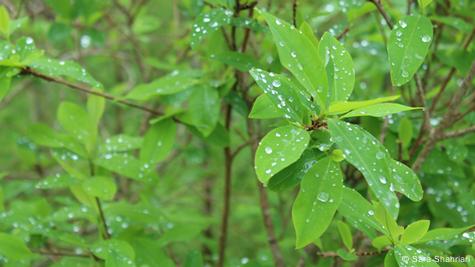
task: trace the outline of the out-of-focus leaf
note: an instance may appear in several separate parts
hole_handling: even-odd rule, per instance
[[[13,235],[4,233],[0,233],[0,254],[6,258],[12,260],[19,260],[31,258],[35,255],[31,252],[25,244],[25,243],[20,237]]]
[[[215,8],[208,12],[201,13],[195,20],[195,23],[193,24],[191,38],[191,46],[194,48],[209,34],[220,29],[220,27],[230,24],[233,14],[233,12],[229,10],[219,8]]]
[[[65,61],[42,57],[30,62],[29,66],[35,70],[43,74],[54,77],[70,79],[74,81],[84,83],[96,89],[101,89],[102,85],[96,80],[82,67],[76,63],[72,61]]]
[[[8,38],[10,33],[10,17],[7,10],[4,5],[1,5],[0,8],[0,33],[3,34],[4,37]]]
[[[147,163],[152,165],[166,158],[166,157],[171,151],[173,147],[175,142],[176,132],[176,125],[174,121],[170,119],[167,119],[152,125],[147,132],[144,137],[142,147],[140,153],[140,159],[143,163]]]
[[[216,89],[212,87],[208,86],[200,86],[195,88],[194,88],[193,92],[190,97],[188,105],[188,110],[183,114],[179,116],[180,120],[195,127],[199,131],[206,137],[214,130],[217,124],[219,118],[220,112],[220,100],[219,95]]]
[[[87,179],[83,181],[82,186],[85,192],[92,196],[97,197],[104,200],[112,200],[117,190],[117,187],[114,180],[109,177],[95,176],[97,177],[92,177]]]
[[[249,55],[243,53],[231,51],[227,51],[219,53],[213,54],[212,55],[211,53],[210,58],[221,62],[225,64],[235,68],[243,72],[247,72],[253,68],[259,67],[259,62],[253,57]]]
[[[172,73],[167,75],[168,76],[161,77],[149,83],[139,85],[132,89],[132,91],[125,97],[129,99],[140,100],[147,100],[155,96],[175,94],[190,88],[199,81],[195,78],[196,73],[190,73],[186,71],[173,71]]]

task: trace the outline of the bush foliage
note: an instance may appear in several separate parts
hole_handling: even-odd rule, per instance
[[[354,0],[350,1],[220,0],[70,0],[5,0],[0,7],[0,184],[0,266],[110,267],[293,266],[475,266],[475,97],[473,77],[475,73],[475,2],[459,0]]]

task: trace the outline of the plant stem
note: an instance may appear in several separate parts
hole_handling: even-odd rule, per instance
[[[230,211],[231,185],[232,187],[232,152],[230,146],[224,148],[225,167],[224,174],[224,197],[223,209],[222,213],[220,234],[219,239],[218,256],[218,260],[217,267],[222,267],[224,266],[226,247],[227,238],[228,230],[228,226]],[[229,103],[226,107],[225,128],[229,131],[231,126],[232,118],[232,107]]]
[[[393,29],[393,25],[391,21],[389,16],[388,15],[385,11],[382,5],[381,0],[367,0],[373,3],[375,5],[379,12],[382,16],[386,22],[386,23],[391,30]]]
[[[85,85],[73,83],[60,78],[49,76],[33,69],[29,67],[22,68],[22,74],[29,74],[38,78],[42,79],[46,81],[52,82],[64,85],[75,90],[88,94],[99,96],[111,101],[126,105],[132,108],[138,109],[158,116],[163,115],[162,112],[157,111],[145,106],[140,105],[108,94],[94,89],[89,87]]]

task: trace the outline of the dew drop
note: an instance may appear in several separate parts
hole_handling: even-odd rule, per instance
[[[329,194],[325,192],[322,192],[318,194],[317,199],[322,202],[327,202],[329,199]]]

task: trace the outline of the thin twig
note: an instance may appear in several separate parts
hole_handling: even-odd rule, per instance
[[[467,91],[470,86],[472,80],[475,75],[475,61],[473,61],[471,68],[469,72],[463,81],[459,89],[455,94],[452,99],[449,106],[448,105],[448,110],[442,119],[437,128],[433,130],[430,134],[427,142],[420,152],[413,165],[412,168],[417,171],[422,165],[428,155],[433,148],[443,135],[443,132],[454,123],[453,119],[457,112],[459,105],[462,101]]]
[[[389,28],[392,30],[393,29],[393,25],[391,21],[389,16],[388,15],[385,11],[382,5],[381,0],[367,0],[375,5],[379,12],[381,14]]]
[[[98,96],[121,104],[153,114],[158,116],[163,114],[160,112],[152,109],[148,107],[137,104],[108,94],[94,89],[85,85],[73,83],[60,78],[49,76],[29,67],[22,68],[22,74],[26,74],[34,76],[43,80],[60,84],[64,85],[72,89],[85,93]]]
[[[475,125],[473,125],[471,126],[463,129],[447,132],[440,137],[440,140],[445,139],[454,138],[463,136],[467,134],[474,133],[475,131]]]
[[[297,27],[297,14],[298,4],[298,0],[293,0],[292,7],[292,22],[295,27]]]

